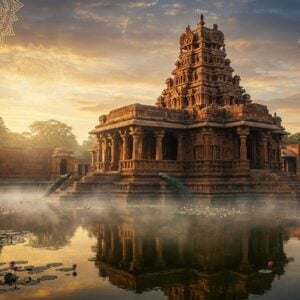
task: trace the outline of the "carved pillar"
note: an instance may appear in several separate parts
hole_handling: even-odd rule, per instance
[[[102,160],[102,140],[100,136],[97,136],[97,142],[98,140],[97,147],[97,153],[96,162],[97,162],[96,166],[96,170],[99,171],[100,171],[100,164],[99,164]],[[92,165],[94,161],[94,151],[92,154]]]
[[[128,160],[129,158],[129,135],[127,131],[123,131],[120,136],[121,136],[123,143],[123,152],[122,150],[123,155],[122,160]]]
[[[143,142],[144,134],[142,128],[138,127],[134,128],[131,128],[131,130],[130,134],[132,135],[133,139],[133,148],[132,159],[134,160],[138,160],[142,159],[143,146]]]
[[[164,131],[162,130],[160,130],[155,132],[156,143],[156,147],[155,158],[157,160],[163,160],[163,153],[162,146],[162,142],[164,135]]]
[[[103,138],[102,141],[102,159],[103,167],[103,171],[106,171],[107,170],[108,162],[109,164],[107,155],[108,147],[108,140],[107,138]]]
[[[183,134],[181,133],[180,132],[177,136],[177,159],[178,161],[182,161],[183,159],[183,147],[182,143],[183,139]]]
[[[247,159],[247,137],[249,134],[249,128],[239,127],[238,126],[237,132],[239,136],[240,140],[240,156],[239,154],[240,161],[240,167],[243,169],[248,169],[249,167],[249,162]]]
[[[117,158],[118,152],[118,137],[117,133],[114,133],[110,135],[111,145],[111,160],[110,164],[111,170],[115,170],[117,168],[118,164],[118,156]]]
[[[90,151],[91,157],[91,167],[93,170],[95,166],[97,161],[95,158],[95,151]],[[98,149],[97,152],[99,151]]]

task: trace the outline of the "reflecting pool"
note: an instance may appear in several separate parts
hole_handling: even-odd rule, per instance
[[[262,204],[246,201],[237,203],[223,202],[199,205],[178,203],[171,205],[109,205],[92,201],[57,202],[50,200],[45,201],[41,195],[35,194],[29,196],[21,193],[0,199],[0,299],[186,299],[300,299],[300,215],[296,202],[275,204],[271,201]]]

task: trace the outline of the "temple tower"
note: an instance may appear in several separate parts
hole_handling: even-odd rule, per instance
[[[185,32],[180,36],[180,54],[178,59],[175,64],[176,68],[172,72],[172,76],[166,80],[167,87],[163,91],[156,104],[160,107],[164,107],[176,109],[189,109],[197,107],[201,108],[204,106],[212,104],[222,106],[243,103],[250,103],[250,97],[240,85],[240,77],[234,74],[234,69],[230,66],[231,62],[227,57],[226,53],[223,32],[219,30],[215,23],[212,29],[205,26],[203,15],[202,15],[195,30],[191,30],[190,26],[187,27]]]

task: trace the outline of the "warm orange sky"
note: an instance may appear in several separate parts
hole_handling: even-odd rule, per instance
[[[28,130],[27,126],[35,120],[47,120],[53,118],[71,125],[80,141],[87,138],[87,132],[95,127],[99,115],[103,114],[114,108],[132,103],[154,104],[164,87],[164,80],[169,77],[179,53],[179,37],[189,23],[194,29],[200,12],[204,13],[207,26],[217,23],[225,35],[226,48],[233,67],[242,79],[241,84],[252,97],[253,101],[268,105],[272,113],[276,111],[283,119],[283,123],[287,130],[293,133],[300,130],[300,93],[299,89],[300,67],[300,2],[296,0],[227,0],[223,1],[191,0],[184,1],[160,0],[23,0],[24,7],[17,13],[19,20],[14,25],[16,35],[5,39],[4,44],[0,51],[0,111],[7,127],[14,131],[21,132]]]

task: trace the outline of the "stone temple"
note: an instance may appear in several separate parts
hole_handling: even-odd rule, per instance
[[[93,171],[75,184],[73,193],[95,192],[100,194],[108,191],[121,194],[166,194],[174,192],[162,179],[157,176],[157,171],[164,172],[181,180],[193,194],[270,193],[274,194],[286,192],[277,173],[281,168],[281,139],[285,132],[277,115],[272,116],[265,105],[253,103],[250,96],[240,84],[240,76],[235,74],[225,50],[224,35],[215,24],[212,29],[206,26],[202,15],[196,29],[191,29],[189,25],[179,39],[180,53],[171,77],[166,79],[166,87],[158,98],[155,106],[134,104],[113,110],[107,114],[99,117],[99,123],[90,133],[96,135],[98,143],[91,151]]]

